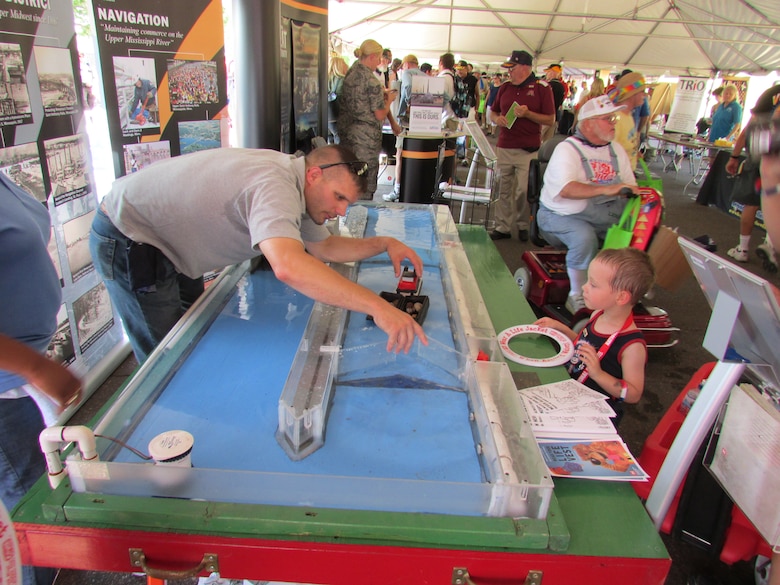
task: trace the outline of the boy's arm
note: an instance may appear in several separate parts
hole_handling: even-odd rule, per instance
[[[623,399],[627,403],[637,403],[641,398],[644,389],[645,367],[647,356],[646,347],[641,343],[632,343],[624,348],[622,352],[621,363],[623,378],[620,379],[602,370],[595,348],[587,344],[583,344],[579,349],[580,357],[585,364],[590,378],[613,398],[620,398],[623,390],[623,384],[626,384],[626,394]]]
[[[534,324],[541,327],[547,327],[559,331],[568,337],[572,341],[576,340],[577,334],[573,330],[561,322],[549,317],[544,317],[537,320]]]

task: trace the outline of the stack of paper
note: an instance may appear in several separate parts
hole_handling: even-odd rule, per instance
[[[615,414],[611,407],[606,403],[607,397],[570,378],[564,381],[519,390],[520,395],[543,457],[553,476],[622,481],[644,481],[648,478],[616,431],[611,421]]]

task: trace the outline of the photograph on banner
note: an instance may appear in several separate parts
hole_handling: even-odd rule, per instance
[[[199,151],[217,148],[221,147],[221,129],[220,120],[203,120],[201,121],[193,121],[179,122],[179,148],[181,155]]]
[[[157,115],[157,92],[155,63],[153,59],[129,57],[113,57],[115,86],[123,135],[129,136],[141,134],[155,134],[159,132],[159,119]]]
[[[71,219],[63,224],[63,231],[66,248],[66,255],[68,262],[68,266],[71,276],[71,281],[75,283],[85,275],[94,270],[94,267],[89,249],[89,239],[90,229],[96,212],[94,210],[90,212]]]
[[[292,33],[293,80],[293,114],[295,126],[295,149],[309,150],[311,141],[316,136],[320,135],[319,128],[319,108],[320,104],[319,81],[319,38],[321,26],[291,21]]]
[[[0,126],[26,124],[32,122],[32,115],[26,77],[27,65],[24,61],[21,45],[17,43],[0,42],[0,72],[6,94],[0,101]],[[0,35],[0,40],[4,38]]]
[[[88,180],[87,165],[88,149],[83,135],[71,135],[44,141],[45,158],[51,186],[50,191],[55,207],[86,195],[91,192]]]
[[[73,301],[72,306],[77,327],[79,350],[83,355],[99,338],[110,330],[114,323],[112,305],[105,284],[101,282]]]
[[[29,193],[39,201],[45,204],[47,199],[37,142],[28,143],[0,149],[0,171],[4,173],[17,185]]]
[[[35,46],[34,51],[43,108],[45,116],[49,117],[66,115],[70,116],[77,112],[78,104],[77,93],[70,51],[66,48]]]
[[[160,141],[129,144],[123,145],[123,150],[125,162],[125,166],[129,174],[137,171],[157,161],[169,158],[171,157],[170,141],[165,140]]]
[[[172,111],[190,111],[206,104],[215,104],[219,102],[218,70],[216,62],[212,61],[167,60],[169,94]]]
[[[664,133],[675,133],[693,136],[697,134],[697,122],[702,116],[706,105],[706,101],[709,91],[710,82],[709,78],[693,77],[685,77],[681,76],[677,83],[669,116],[664,127]]]
[[[57,319],[57,329],[47,349],[46,353],[46,357],[64,365],[68,365],[74,362],[76,358],[69,318],[66,305],[62,304],[58,312]]]

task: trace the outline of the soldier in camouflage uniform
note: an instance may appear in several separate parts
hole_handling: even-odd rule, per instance
[[[338,125],[340,144],[352,150],[358,158],[370,165],[367,172],[368,184],[367,191],[362,198],[371,200],[376,189],[379,164],[379,156],[382,145],[382,128],[384,120],[388,119],[395,135],[400,133],[401,129],[390,113],[390,107],[396,92],[385,90],[374,73],[381,60],[383,48],[376,41],[366,40],[354,53],[358,59],[350,68],[344,80],[340,98],[340,110]]]

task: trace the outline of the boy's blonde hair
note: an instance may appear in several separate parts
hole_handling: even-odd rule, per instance
[[[618,249],[606,249],[599,252],[595,258],[606,265],[615,269],[609,283],[612,289],[618,291],[627,291],[631,296],[632,305],[637,304],[651,288],[655,280],[655,272],[651,260],[646,252],[631,247]]]

